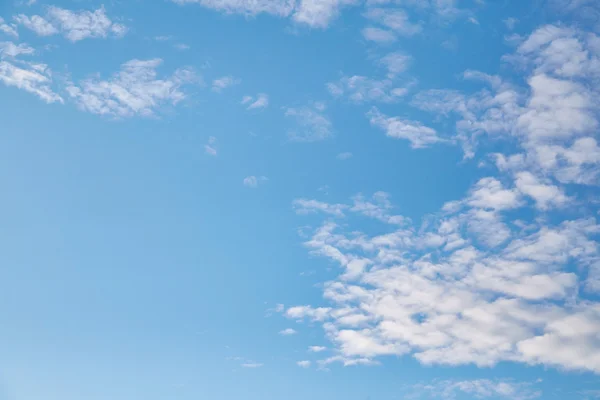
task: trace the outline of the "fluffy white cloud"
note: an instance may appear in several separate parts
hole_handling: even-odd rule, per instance
[[[311,361],[305,360],[301,361],[298,361],[297,364],[300,367],[305,368],[309,368],[311,364]]]
[[[540,181],[530,182],[528,176],[519,175],[514,188],[507,188],[496,178],[485,178],[479,181],[461,201],[448,203],[435,218],[428,218],[421,227],[411,227],[406,218],[400,224],[388,217],[391,206],[386,195],[378,194],[373,202],[358,196],[348,205],[329,205],[316,201],[320,210],[344,210],[344,216],[352,212],[381,221],[390,230],[370,235],[352,228],[349,222],[340,225],[328,220],[304,243],[311,253],[329,258],[342,269],[337,279],[324,283],[324,297],[329,305],[317,307],[307,305],[288,308],[284,314],[287,318],[320,322],[336,354],[320,363],[340,362],[345,365],[374,363],[379,356],[411,354],[423,364],[474,364],[485,367],[503,361],[545,365],[600,373],[600,343],[596,335],[600,328],[600,303],[584,296],[580,288],[595,289],[595,280],[579,276],[571,269],[572,264],[590,271],[590,277],[600,263],[600,251],[594,237],[600,233],[600,227],[592,217],[552,222],[534,219],[526,225],[503,223],[504,215],[526,205],[522,196],[533,197],[538,207],[549,202],[545,188],[539,189]],[[482,396],[486,393],[518,399],[516,387],[495,382],[483,382],[455,385],[451,389]]]
[[[291,328],[287,328],[279,332],[280,335],[285,336],[289,336],[294,335],[298,332],[297,331]]]
[[[445,140],[439,137],[434,129],[426,126],[417,121],[406,120],[396,117],[388,117],[380,112],[377,108],[372,108],[367,114],[371,124],[384,130],[387,136],[392,138],[408,140],[413,148],[423,148],[435,143],[444,142]]]
[[[547,25],[539,28],[522,40],[514,53],[503,58],[527,73],[527,87],[509,83],[499,77],[469,70],[464,74],[465,79],[478,79],[491,87],[469,95],[450,90],[428,90],[414,97],[412,104],[422,109],[436,113],[445,118],[456,118],[456,137],[463,145],[466,157],[474,157],[478,139],[483,135],[516,138],[521,148],[521,153],[497,156],[497,165],[504,170],[509,169],[516,173],[521,170],[528,169],[536,176],[549,176],[563,183],[598,184],[599,169],[598,146],[594,137],[599,125],[597,116],[600,111],[600,104],[596,100],[600,95],[599,73],[600,69],[600,36],[564,26]],[[545,180],[546,186],[552,186],[552,182]],[[564,202],[565,198],[559,197],[559,202]],[[539,202],[541,208],[547,207]]]
[[[327,350],[327,348],[323,346],[310,346],[309,349],[310,352],[317,353],[322,352],[326,350]]]
[[[49,6],[44,17],[37,15],[29,16],[21,14],[14,17],[15,22],[33,31],[40,36],[48,36],[60,33],[69,40],[74,42],[89,38],[105,38],[109,36],[118,37],[124,36],[128,29],[123,25],[112,21],[106,14],[104,6],[92,12],[87,10],[73,11],[53,6]]]
[[[77,84],[70,83],[66,89],[71,98],[75,100],[81,109],[97,114],[120,117],[139,116],[152,116],[164,105],[175,105],[183,100],[186,96],[182,89],[184,85],[197,82],[197,78],[192,70],[186,68],[176,70],[173,75],[161,79],[157,78],[157,69],[162,63],[162,59],[140,60],[134,59],[123,64],[120,71],[107,80],[96,78],[85,79]]]
[[[229,87],[240,84],[241,80],[233,77],[231,76],[224,76],[213,80],[212,85],[212,90],[216,92],[220,92]]]

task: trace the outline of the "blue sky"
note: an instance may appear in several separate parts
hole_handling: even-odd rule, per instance
[[[600,174],[600,148],[597,141],[600,115],[600,7],[595,0],[238,0],[78,1],[7,0],[0,2],[0,184],[2,188],[0,236],[0,400],[261,399],[413,399],[600,399],[600,259],[598,214]]]

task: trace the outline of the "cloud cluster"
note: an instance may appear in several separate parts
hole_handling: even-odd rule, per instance
[[[454,380],[435,381],[431,383],[415,385],[410,392],[410,395],[415,397],[427,395],[430,398],[447,400],[454,399],[462,395],[469,395],[479,399],[492,398],[496,399],[527,400],[535,399],[541,396],[541,391],[534,389],[534,384],[526,382],[516,382],[508,380],[495,380],[481,379],[479,380],[466,380],[462,381]]]
[[[49,6],[45,16],[36,15],[30,16],[20,14],[14,17],[15,22],[34,32],[40,36],[48,36],[57,34],[61,34],[70,41],[75,42],[88,38],[122,37],[127,32],[127,28],[122,24],[113,22],[106,14],[104,6],[94,11],[83,10],[79,11],[73,11],[53,6]]]
[[[250,16],[255,16],[259,14],[268,14],[279,17],[288,18],[298,24],[316,28],[325,28],[336,18],[339,13],[340,9],[347,5],[355,4],[356,0],[242,0],[171,0],[176,3],[181,4],[195,3],[207,8],[230,14],[240,14]]]
[[[183,100],[186,96],[182,88],[187,84],[197,82],[197,78],[192,70],[188,68],[178,69],[170,76],[161,79],[157,78],[157,69],[162,63],[161,59],[140,60],[134,59],[123,64],[120,71],[107,80],[96,78],[90,78],[76,84],[70,83],[66,89],[69,95],[82,109],[96,114],[123,117],[138,115],[143,116],[154,116],[159,106],[167,104],[175,105]]]
[[[537,175],[549,175],[563,183],[591,184],[598,181],[600,155],[595,135],[599,125],[597,117],[600,107],[598,100],[600,94],[600,36],[561,26],[548,25],[540,28],[527,37],[522,39],[514,54],[504,56],[505,60],[528,72],[527,87],[520,87],[501,78],[474,71],[466,71],[464,78],[481,81],[489,87],[472,94],[465,94],[452,90],[438,89],[421,92],[413,100],[413,105],[443,118],[455,118],[457,138],[463,143],[466,157],[473,157],[479,140],[485,135],[517,141],[523,151],[513,154],[498,154],[496,158],[499,168],[517,173],[526,169]]]
[[[337,278],[323,284],[325,304],[288,307],[283,313],[287,318],[320,323],[335,353],[319,362],[321,366],[336,362],[346,365],[372,365],[383,355],[409,355],[426,364],[491,366],[504,361],[600,373],[600,301],[600,250],[597,240],[600,234],[595,208],[578,197],[569,185],[597,185],[600,171],[597,135],[600,91],[600,37],[572,28],[548,25],[521,39],[514,53],[504,59],[527,73],[526,87],[477,71],[465,71],[463,78],[482,83],[486,88],[471,94],[442,89],[424,91],[414,97],[412,105],[435,114],[436,118],[456,118],[456,136],[442,139],[435,130],[418,121],[386,116],[374,107],[368,114],[372,124],[383,129],[389,137],[407,139],[416,148],[447,140],[462,142],[467,156],[473,158],[479,141],[488,136],[513,142],[508,153],[491,153],[499,175],[485,177],[476,182],[462,199],[446,203],[437,214],[426,217],[420,226],[394,214],[388,196],[380,192],[368,200],[358,195],[349,203],[328,203],[312,199],[297,199],[293,205],[298,214],[321,213],[327,218],[305,243],[311,254],[326,257],[342,268]],[[451,398],[457,392],[519,399],[514,387],[490,381],[464,383],[443,383],[443,388]],[[379,228],[363,223],[368,230],[355,228],[354,219],[368,217],[383,223]],[[535,391],[520,398],[534,398]]]
[[[47,65],[26,60],[21,59],[20,56],[28,56],[35,53],[35,49],[25,44],[16,44],[12,42],[0,42],[0,81],[6,85],[18,88],[24,90],[37,96],[47,103],[63,102],[63,98],[52,90],[52,72]]]

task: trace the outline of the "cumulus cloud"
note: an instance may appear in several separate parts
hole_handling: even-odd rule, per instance
[[[279,332],[280,335],[285,336],[289,336],[294,335],[298,332],[297,331],[291,328],[287,328]]]
[[[44,17],[37,15],[29,16],[21,14],[14,17],[15,22],[33,31],[40,36],[48,36],[57,34],[61,34],[69,40],[74,42],[89,38],[121,37],[127,33],[127,27],[122,24],[113,22],[106,14],[104,6],[94,11],[83,10],[73,11],[53,6],[49,6]]]
[[[463,146],[467,158],[474,157],[478,141],[485,135],[501,138],[516,139],[521,151],[511,155],[497,155],[497,164],[501,169],[514,171],[528,170],[536,176],[548,176],[563,183],[597,184],[599,171],[598,146],[594,137],[599,125],[597,117],[600,105],[596,100],[600,95],[599,75],[600,65],[600,36],[565,26],[546,25],[539,28],[520,41],[514,53],[507,55],[503,59],[525,72],[527,85],[523,87],[496,76],[474,71],[466,71],[465,79],[477,79],[490,87],[475,93],[467,94],[452,90],[438,89],[421,92],[411,101],[414,106],[434,113],[443,118],[455,118],[456,138]],[[559,202],[565,203],[565,197],[559,197]],[[552,186],[552,182],[545,180],[546,186]],[[538,203],[541,208],[547,207],[542,203]]]
[[[161,79],[158,76],[157,69],[162,63],[161,59],[140,60],[134,59],[123,64],[120,71],[106,80],[98,78],[90,78],[82,81],[77,84],[71,82],[66,89],[68,94],[78,105],[81,109],[92,113],[119,117],[142,116],[154,116],[162,105],[175,105],[185,99],[184,86],[199,81],[192,69],[185,68],[176,70],[172,75]]]
[[[319,201],[311,202],[316,210],[345,210],[331,212],[340,218],[355,213],[380,221],[387,230],[375,229],[374,233],[355,229],[350,219],[343,223],[326,220],[304,244],[313,254],[328,258],[341,268],[338,278],[324,283],[323,295],[327,305],[289,307],[284,314],[287,318],[320,322],[336,353],[332,357],[319,361],[322,366],[336,361],[345,365],[370,364],[385,355],[411,355],[424,364],[433,364],[490,366],[502,361],[536,364],[600,373],[600,342],[596,339],[600,326],[600,305],[592,298],[585,297],[581,289],[595,290],[595,281],[576,274],[570,265],[577,265],[593,274],[600,261],[600,250],[595,240],[600,228],[593,217],[584,217],[553,221],[531,219],[526,229],[505,223],[506,215],[516,208],[527,207],[526,198],[533,198],[537,208],[550,204],[548,188],[530,176],[521,175],[511,188],[495,178],[483,178],[459,201],[448,203],[441,212],[418,226],[412,226],[409,219],[391,218],[388,195],[378,194],[370,202],[358,195],[350,204],[325,204]],[[450,393],[461,391],[472,394],[517,398],[522,391],[508,382],[481,381],[462,384],[443,383]],[[524,397],[537,395],[535,391]]]

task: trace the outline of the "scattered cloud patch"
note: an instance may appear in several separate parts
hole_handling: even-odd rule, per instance
[[[64,103],[63,98],[52,89],[52,73],[50,69],[47,65],[43,64],[14,60],[12,61],[0,60],[0,81],[6,85],[18,88],[28,92],[34,94],[47,103]],[[12,52],[17,51],[13,48]]]
[[[7,24],[1,16],[0,18],[0,32],[1,32],[7,35],[15,37],[18,37],[18,33],[15,26]]]
[[[37,15],[29,16],[21,14],[14,17],[15,22],[34,32],[40,36],[48,36],[57,34],[61,34],[70,41],[75,42],[88,38],[122,37],[127,33],[127,27],[122,24],[113,22],[106,14],[104,7],[91,11],[84,10],[74,11],[53,6],[49,6],[44,17]]]
[[[248,110],[257,109],[263,109],[269,106],[269,98],[267,94],[263,93],[260,93],[255,97],[247,95],[242,98],[241,104],[246,105]]]
[[[208,143],[204,145],[205,151],[205,153],[212,156],[216,156],[217,154],[216,144],[217,140],[214,136],[210,136],[208,140]]]
[[[297,334],[297,331],[291,328],[287,328],[279,332],[280,335],[285,336],[289,336]]]
[[[305,360],[301,361],[298,361],[297,364],[299,367],[304,368],[309,368],[311,365],[311,361]]]
[[[333,135],[332,124],[328,117],[324,113],[324,108],[318,103],[311,105],[297,108],[285,108],[285,116],[293,119],[296,123],[296,128],[288,132],[288,136],[292,141],[301,142],[314,142],[324,140],[329,138]]]
[[[255,176],[249,176],[243,179],[243,185],[250,188],[256,188],[260,185],[267,182],[268,178],[264,176],[257,177]]]
[[[96,114],[120,117],[143,116],[153,116],[160,110],[161,106],[168,105],[175,106],[187,97],[182,87],[189,84],[198,83],[198,79],[193,70],[188,68],[177,69],[171,76],[160,79],[156,70],[162,63],[161,59],[140,60],[134,59],[123,64],[120,71],[107,80],[96,78],[90,78],[82,81],[77,84],[71,83],[66,89],[69,95],[81,109]]]
[[[235,85],[241,84],[241,80],[232,76],[224,76],[213,80],[212,85],[212,90],[216,92],[221,92],[225,89]]]
[[[424,148],[436,143],[444,142],[445,140],[439,137],[436,131],[432,128],[426,126],[417,121],[413,121],[402,119],[398,117],[388,117],[383,114],[376,108],[372,108],[367,114],[371,124],[384,130],[387,136],[392,138],[408,140],[413,148]]]

